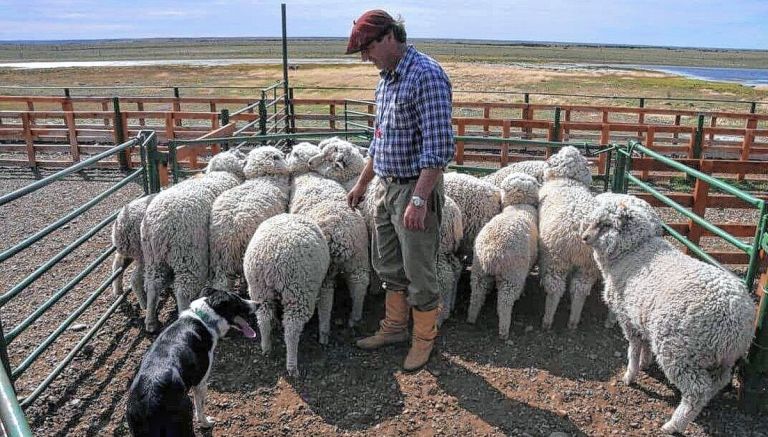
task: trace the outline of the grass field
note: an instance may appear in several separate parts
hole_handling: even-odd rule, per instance
[[[668,64],[702,66],[768,68],[768,51],[522,43],[458,40],[414,40],[414,45],[443,63],[453,82],[456,100],[472,100],[521,102],[525,93],[569,94],[610,96],[605,99],[543,95],[531,95],[531,102],[587,103],[637,106],[639,97],[649,98],[645,106],[668,107],[702,110],[748,110],[748,104],[733,104],[667,100],[672,99],[718,99],[763,102],[758,105],[758,112],[768,112],[768,90],[734,84],[702,81],[654,72],[596,67],[565,67],[552,64]],[[46,94],[63,95],[63,87],[115,87],[106,89],[72,89],[72,95],[172,95],[172,89],[154,89],[150,87],[197,87],[181,90],[182,95],[252,96],[261,88],[283,78],[280,65],[241,65],[211,67],[180,65],[170,66],[66,68],[25,70],[0,68],[0,85],[26,87],[49,86],[54,89],[16,89],[0,88],[0,93],[22,95]],[[281,58],[281,43],[279,39],[163,39],[28,43],[0,43],[0,62],[172,59]],[[318,64],[303,65],[289,73],[290,85],[297,88],[296,97],[370,98],[378,77],[376,69],[370,64]],[[343,38],[290,39],[288,50],[290,58],[341,58],[345,42]],[[360,90],[346,89],[316,89],[330,87],[364,88]],[[250,88],[218,88],[214,87],[254,87]]]

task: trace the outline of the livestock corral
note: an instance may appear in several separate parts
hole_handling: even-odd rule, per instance
[[[628,344],[617,325],[605,325],[610,313],[601,298],[602,282],[597,282],[575,321],[568,292],[548,322],[545,316],[548,298],[540,286],[540,276],[552,273],[538,264],[526,278],[520,299],[514,304],[508,335],[501,335],[494,292],[467,322],[471,305],[470,269],[459,274],[453,311],[441,326],[435,352],[426,368],[413,374],[401,371],[407,344],[367,352],[354,348],[354,340],[375,331],[383,314],[383,294],[369,292],[360,311],[359,283],[340,275],[333,284],[330,318],[319,309],[305,325],[298,348],[298,373],[282,339],[282,325],[275,322],[271,354],[263,355],[264,345],[233,330],[217,347],[205,412],[215,420],[212,430],[197,428],[202,435],[657,435],[682,399],[679,388],[668,380],[659,362],[642,371],[630,385],[624,382]],[[111,293],[110,236],[109,217],[129,201],[178,179],[172,186],[161,191],[167,199],[185,185],[209,176],[180,181],[185,171],[204,166],[222,149],[290,151],[287,135],[244,139],[235,122],[227,124],[226,117],[198,142],[169,141],[161,153],[145,135],[110,155],[111,165],[77,170],[46,186],[0,206],[3,234],[0,250],[15,252],[0,264],[0,283],[4,290],[16,290],[19,283],[27,283],[2,304],[2,321],[14,386],[34,435],[128,435],[125,412],[129,383],[154,336],[145,329],[145,315],[135,294],[127,291],[135,262],[125,274],[126,291],[120,298]],[[509,137],[510,121],[500,123],[499,138],[468,139],[462,125],[494,126],[493,121],[458,121],[459,163],[499,161],[502,166],[526,158],[515,144],[537,151],[528,157],[578,156],[591,171],[581,174],[582,192],[589,197],[607,189],[610,181],[614,191],[626,191],[626,178],[665,193],[688,209],[725,228],[745,247],[753,247],[755,233],[765,228],[764,209],[750,210],[709,192],[715,181],[692,184],[677,168],[658,173],[653,150],[634,143],[628,148],[608,147],[610,128],[603,122],[603,138],[591,147],[559,147],[565,129],[556,118],[555,127],[542,124],[545,140]],[[741,377],[730,381],[685,429],[686,436],[768,435],[766,413],[747,414],[740,409]],[[756,266],[752,252],[734,254],[722,249],[714,231],[648,195],[670,232],[682,233],[751,284],[766,265]],[[764,196],[764,163],[750,163],[748,150],[754,146],[754,132],[745,135],[747,153],[739,166],[701,157],[701,136],[688,127],[689,164],[709,174],[733,174],[732,182]],[[3,167],[0,197],[15,192],[54,172],[41,165],[33,170]],[[335,159],[350,142],[325,140],[337,148],[312,164],[320,178],[349,182],[350,174],[332,173],[339,167],[322,161]],[[285,189],[271,187],[286,213],[317,215],[316,203],[333,203],[334,193],[319,202],[309,198],[305,207],[291,206]],[[110,190],[127,175],[134,176],[101,202],[47,232],[39,233],[65,214]],[[159,325],[166,326],[178,316],[172,291],[159,295]],[[34,281],[27,278],[75,240],[91,235]],[[479,215],[461,213],[465,229],[472,229],[470,238],[480,237]],[[276,160],[293,169],[303,158],[294,152]],[[702,330],[687,335],[715,341],[719,334]],[[265,176],[247,167],[239,182]],[[245,294],[250,270],[247,264],[238,287]],[[36,360],[38,345],[49,343],[51,332],[60,334],[52,347],[42,348]],[[618,126],[624,132],[642,131],[647,141],[648,127]],[[28,317],[45,305],[45,316],[27,324]],[[480,187],[493,186],[490,180],[466,176]],[[34,238],[33,246],[16,252],[12,247]],[[520,119],[520,134],[537,127]],[[253,233],[252,224],[237,222],[238,230]],[[117,162],[121,152],[132,150],[134,158]],[[90,266],[94,270],[80,281],[73,279]],[[456,257],[472,249],[455,244]],[[79,345],[84,332],[93,333],[86,345]],[[252,146],[268,140],[278,148]],[[228,272],[218,285],[232,284]],[[253,248],[240,248],[247,261]],[[320,226],[327,239],[335,231]],[[42,393],[38,388],[43,381],[51,383]],[[286,123],[285,132],[301,130]],[[166,134],[176,126],[171,116]],[[342,229],[355,227],[346,218]],[[589,201],[573,199],[586,209]],[[298,184],[323,185],[306,179]],[[187,259],[197,257],[190,246]],[[324,139],[333,132],[315,133]],[[218,199],[208,206],[215,212]],[[338,264],[340,272],[352,268]],[[631,159],[635,167],[623,167]],[[62,295],[54,304],[47,300]]]

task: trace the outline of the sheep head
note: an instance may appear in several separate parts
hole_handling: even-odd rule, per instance
[[[565,146],[556,154],[547,159],[547,167],[544,171],[544,181],[562,178],[570,179],[578,181],[586,185],[590,185],[592,180],[591,173],[588,162],[575,147],[569,146]]]
[[[210,160],[204,172],[207,173],[218,171],[223,171],[231,173],[235,175],[242,180],[244,177],[245,156],[243,152],[238,149],[233,149],[221,152],[213,156]]]
[[[307,142],[303,142],[293,146],[289,154],[286,159],[290,170],[290,173],[295,176],[306,173],[312,170],[310,163],[310,159],[320,154],[321,150],[318,146]]]
[[[365,158],[357,146],[338,137],[335,137],[322,141],[319,145],[321,152],[310,159],[309,163],[311,168],[327,178],[334,180],[340,183],[344,183],[358,176],[362,170],[365,164]]]
[[[502,207],[517,204],[526,204],[534,206],[538,206],[538,193],[540,186],[536,178],[524,173],[511,173],[501,182],[500,187],[502,191]]]
[[[265,176],[280,176],[289,174],[289,169],[282,151],[272,146],[263,146],[255,148],[248,154],[244,170],[245,176],[248,179]]]
[[[581,222],[581,235],[584,242],[593,248],[598,255],[607,259],[615,259],[632,250],[645,240],[663,235],[662,222],[651,206],[646,202],[634,196],[622,194],[605,193],[595,197],[598,206]]]

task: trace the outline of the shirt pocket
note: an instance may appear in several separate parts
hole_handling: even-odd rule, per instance
[[[416,102],[411,99],[399,99],[401,100],[396,100],[393,106],[392,121],[392,129],[413,129],[417,126],[416,111]]]

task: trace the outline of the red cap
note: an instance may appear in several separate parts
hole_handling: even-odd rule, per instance
[[[382,10],[370,10],[361,15],[354,23],[348,42],[346,54],[353,54],[360,51],[373,41],[385,35],[391,28],[395,21],[388,13]]]

